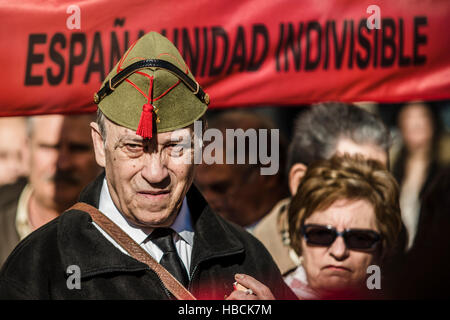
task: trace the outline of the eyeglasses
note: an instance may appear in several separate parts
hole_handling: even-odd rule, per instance
[[[322,246],[331,246],[338,236],[342,236],[344,240],[345,244],[348,249],[359,250],[370,250],[374,249],[381,239],[381,235],[373,230],[361,229],[347,229],[342,232],[338,232],[335,227],[315,224],[307,224],[302,226],[301,232],[308,244]]]

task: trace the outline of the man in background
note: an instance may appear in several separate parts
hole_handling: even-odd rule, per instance
[[[234,161],[231,165],[226,163],[226,152],[222,152],[223,156],[222,164],[218,163],[207,164],[203,162],[197,170],[195,183],[215,212],[219,214],[226,219],[239,225],[251,232],[262,218],[269,213],[275,204],[289,195],[284,170],[285,166],[286,144],[282,136],[277,142],[278,150],[271,150],[271,136],[274,125],[271,120],[261,115],[246,111],[230,111],[219,115],[209,121],[208,128],[219,130],[224,138],[222,150],[234,153]],[[249,157],[252,149],[248,143],[254,143],[256,155],[259,155],[260,142],[266,144],[269,155],[279,152],[279,158],[272,157],[274,161],[278,161],[278,170],[273,175],[263,175],[260,169],[264,166],[258,157],[256,164],[249,164]],[[237,164],[238,155],[236,151],[237,139],[233,136],[234,141],[233,150],[226,149],[230,144],[226,133],[226,129],[242,129],[244,133],[250,133],[249,129],[256,129],[256,138],[252,141],[249,137],[245,143],[245,164]],[[267,141],[261,141],[260,130],[267,130]]]
[[[28,121],[30,161],[30,173],[28,181],[23,178],[13,185],[4,186],[0,192],[0,266],[16,245],[30,233],[55,218],[62,212],[76,202],[81,191],[99,172],[99,168],[96,163],[89,129],[90,122],[96,118],[92,115],[79,115],[73,116],[50,115],[31,117]],[[8,141],[12,145],[16,144],[16,137]],[[22,144],[21,149],[27,149]]]

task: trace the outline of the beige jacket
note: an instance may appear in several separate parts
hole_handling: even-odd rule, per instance
[[[254,236],[263,243],[275,261],[278,267],[283,275],[299,266],[299,259],[290,245],[288,226],[288,209],[290,201],[290,198],[285,198],[277,203],[268,215],[266,215],[256,227],[253,232]]]

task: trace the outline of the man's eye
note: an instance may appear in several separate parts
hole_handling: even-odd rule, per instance
[[[180,151],[183,149],[183,145],[179,144],[172,144],[168,146],[173,150]]]
[[[71,144],[69,147],[71,152],[78,152],[80,153],[85,152],[90,152],[90,146],[87,144]]]
[[[230,184],[226,182],[220,182],[216,183],[213,183],[210,187],[212,191],[221,194],[225,194],[228,190],[230,186]]]
[[[42,149],[49,150],[55,150],[59,148],[59,145],[47,144],[42,143],[40,145],[39,143],[39,147]]]
[[[125,145],[128,150],[131,151],[135,152],[138,151],[142,150],[142,146],[138,144],[127,144]]]
[[[166,146],[171,155],[178,156],[182,154],[185,147],[184,145],[180,144],[171,144]]]

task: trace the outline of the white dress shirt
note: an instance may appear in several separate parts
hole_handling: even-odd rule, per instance
[[[154,258],[158,262],[162,259],[163,253],[161,249],[148,239],[154,228],[148,228],[138,227],[132,224],[122,215],[113,202],[108,189],[107,183],[105,177],[102,187],[99,204],[99,210],[104,214],[118,226]],[[184,198],[180,211],[171,227],[174,231],[173,238],[177,252],[186,268],[189,275],[194,236],[194,231],[192,226],[190,212],[186,198]],[[123,248],[94,222],[93,223],[108,240],[124,253],[128,254]]]

